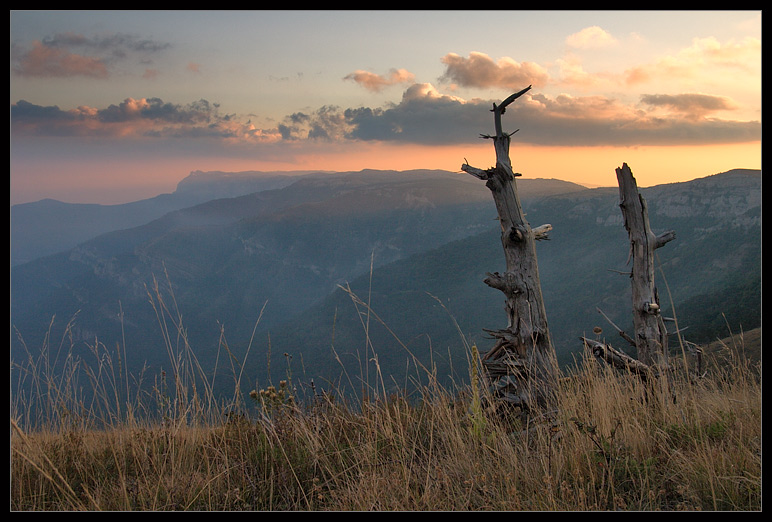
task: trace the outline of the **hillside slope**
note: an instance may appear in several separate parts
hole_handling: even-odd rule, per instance
[[[61,338],[65,323],[77,316],[69,335],[85,355],[95,339],[110,347],[125,345],[131,368],[158,368],[169,362],[158,318],[149,301],[155,299],[155,281],[171,310],[169,320],[181,314],[185,338],[206,368],[214,369],[224,343],[239,361],[249,352],[245,375],[264,381],[270,353],[296,354],[311,374],[338,379],[344,358],[357,373],[376,352],[381,370],[404,379],[413,352],[424,364],[437,363],[445,376],[467,368],[463,343],[468,338],[485,350],[484,328],[498,329],[504,319],[502,296],[482,283],[485,273],[504,269],[492,199],[484,184],[468,176],[434,171],[394,172],[367,171],[303,178],[286,187],[212,201],[169,213],[144,225],[99,236],[73,249],[12,268],[12,322],[30,347],[40,346],[54,317],[50,338]],[[760,316],[760,172],[731,172],[690,182],[644,189],[654,230],[675,229],[678,238],[658,251],[660,296],[667,309],[671,296],[681,320],[680,304],[744,288],[742,318],[731,317],[740,307],[736,303],[711,310],[688,325],[693,333],[717,314],[727,313],[732,322]],[[550,240],[537,244],[539,268],[551,332],[561,361],[568,363],[579,348],[578,337],[598,326],[610,331],[595,309],[599,307],[624,329],[629,321],[629,282],[623,274],[628,248],[615,189],[587,189],[558,180],[517,180],[529,223],[554,225]],[[350,282],[356,294],[370,304],[379,317],[369,316],[337,288]],[[24,353],[14,338],[13,354]]]
[[[308,366],[327,369],[332,381],[345,372],[355,372],[376,351],[380,368],[387,374],[405,366],[405,346],[425,364],[434,363],[449,377],[464,377],[466,363],[462,335],[484,352],[491,344],[483,330],[501,328],[505,319],[502,296],[482,283],[485,273],[505,268],[497,229],[491,230],[391,264],[350,283],[353,293],[371,306],[379,319],[362,324],[363,305],[356,306],[348,294],[340,290],[319,306],[290,323],[286,330],[272,333],[273,346],[291,347],[302,355]],[[687,340],[705,343],[735,331],[761,326],[761,281],[760,172],[732,172],[685,183],[653,187],[642,191],[650,208],[650,220],[655,233],[675,229],[676,239],[658,251],[656,280],[665,317],[675,317]],[[618,205],[617,189],[597,189],[536,199],[525,205],[531,225],[553,224],[550,240],[537,243],[539,270],[550,329],[560,362],[568,365],[581,352],[580,336],[587,335],[598,325],[608,340],[619,349],[629,348],[598,312],[599,308],[628,333],[633,330],[627,260],[629,246]],[[344,368],[336,361],[330,365],[332,349],[346,354],[351,365]],[[669,323],[669,331],[675,332],[675,324]]]
[[[438,171],[364,171],[298,178],[291,186],[230,198],[218,199],[169,213],[142,226],[106,233],[66,251],[11,268],[12,322],[32,347],[41,344],[53,316],[58,330],[77,314],[71,334],[78,345],[98,338],[110,347],[126,341],[130,358],[138,364],[162,364],[167,358],[155,311],[149,303],[158,280],[166,298],[174,301],[185,318],[186,335],[204,360],[217,358],[219,331],[222,325],[233,339],[247,338],[266,303],[260,324],[269,328],[304,310],[331,292],[337,284],[369,271],[372,261],[378,266],[490,228],[493,224],[487,188],[469,182],[466,176]],[[582,189],[576,185],[555,180],[528,180],[523,192],[537,195]]]

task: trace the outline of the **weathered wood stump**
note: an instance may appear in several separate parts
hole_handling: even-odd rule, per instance
[[[637,184],[629,167],[625,162],[622,167],[616,169],[620,198],[620,205],[630,242],[630,256],[632,260],[632,268],[631,277],[634,332],[633,338],[637,349],[637,357],[640,362],[649,366],[653,365],[663,368],[668,366],[668,345],[667,330],[663,321],[657,288],[654,281],[655,266],[654,261],[654,251],[675,238],[674,231],[668,231],[658,236],[653,233],[650,227],[646,201],[638,190]]]
[[[630,241],[630,251],[628,261],[632,260],[632,268],[630,274],[632,293],[632,306],[634,335],[629,335],[611,323],[621,336],[638,350],[636,360],[614,349],[608,344],[582,337],[584,344],[590,348],[596,357],[617,368],[623,368],[642,377],[646,380],[664,375],[664,371],[668,369],[668,333],[662,316],[658,292],[654,280],[654,251],[675,239],[675,232],[670,230],[656,236],[650,228],[647,204],[640,192],[629,166],[625,163],[622,167],[616,169],[620,198],[620,205],[626,230]]]

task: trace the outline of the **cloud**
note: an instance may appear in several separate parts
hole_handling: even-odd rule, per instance
[[[282,123],[278,125],[277,129],[283,140],[290,141],[298,141],[306,139],[332,141],[345,141],[351,125],[346,121],[346,115],[336,106],[324,106],[311,113],[297,112],[285,117]]]
[[[523,136],[518,135],[518,139],[535,144],[550,144],[572,146],[616,145],[621,146],[664,145],[696,145],[751,142],[761,140],[761,124],[757,121],[744,122],[702,118],[685,118],[682,113],[670,116],[624,104],[615,99],[604,96],[573,97],[565,94],[553,97],[535,93],[522,103],[513,107],[513,117],[524,130]],[[659,109],[667,99],[654,97],[645,98],[659,103],[649,105]],[[681,107],[685,107],[690,95],[685,95],[680,99]],[[704,98],[703,106],[710,105]],[[701,102],[692,99],[692,104]]]
[[[539,145],[582,146],[613,145],[629,146],[648,145],[668,145],[746,142],[760,140],[760,121],[742,122],[692,117],[685,119],[684,114],[697,115],[695,107],[702,108],[704,116],[714,110],[722,110],[732,107],[731,103],[718,97],[685,95],[671,99],[647,97],[643,108],[625,104],[616,99],[601,95],[576,97],[564,94],[552,96],[531,91],[509,106],[502,122],[508,132],[520,129],[516,141]],[[467,100],[440,94],[429,84],[416,84],[406,91],[400,103],[386,108],[363,108],[346,110],[346,117],[352,129],[348,136],[354,139],[430,144],[462,144],[493,131],[493,121],[490,111],[493,102],[501,101]],[[661,108],[667,104],[672,111],[675,106],[682,108],[674,115],[660,114],[660,110],[646,110],[646,106],[655,109]]]
[[[348,138],[368,141],[372,140],[409,143],[436,144],[461,143],[476,139],[480,126],[485,124],[490,106],[477,101],[470,102],[455,96],[441,94],[430,83],[413,84],[404,92],[401,102],[384,108],[369,108],[349,109],[345,111],[346,118],[351,128]]]
[[[401,101],[378,107],[342,108],[330,105],[289,114],[273,127],[261,129],[233,114],[221,115],[218,104],[202,100],[187,104],[174,104],[155,98],[130,98],[102,109],[80,107],[70,110],[35,105],[22,100],[11,106],[12,136],[82,136],[132,139],[196,139],[224,145],[249,147],[270,143],[301,143],[305,140],[333,143],[361,141],[432,145],[448,145],[474,142],[480,135],[493,133],[492,103],[502,100],[465,99],[441,93],[430,83],[416,83],[405,89]],[[732,110],[736,105],[728,98],[704,94],[649,94],[642,96],[638,105],[625,103],[615,98],[599,95],[590,96],[550,95],[532,90],[509,106],[502,122],[507,132],[522,129],[515,140],[531,144],[561,146],[616,145],[620,146],[737,143],[760,140],[761,124],[757,121],[732,121],[706,117],[720,111]]]
[[[616,39],[612,36],[608,32],[597,26],[592,26],[570,35],[564,40],[569,47],[580,49],[595,49],[612,46],[617,43]]]
[[[14,137],[31,136],[87,137],[108,139],[113,138],[133,139],[184,138],[212,138],[226,142],[242,142],[253,143],[281,141],[281,136],[278,129],[259,129],[249,122],[243,123],[233,115],[222,115],[219,111],[219,104],[214,104],[202,99],[185,105],[169,103],[157,98],[127,98],[123,102],[99,109],[82,106],[71,110],[62,110],[56,106],[40,106],[21,100],[11,106],[12,133]]]
[[[144,58],[169,48],[169,44],[122,34],[103,35],[90,37],[74,33],[60,33],[40,40],[33,41],[30,48],[12,47],[11,71],[16,75],[30,77],[82,77],[103,79],[108,77],[112,65],[133,55]]]
[[[599,87],[604,82],[608,80],[607,75],[603,75],[586,71],[580,61],[576,57],[570,56],[565,58],[556,60],[555,63],[559,72],[558,78],[553,79],[553,83],[561,85],[565,88],[576,89],[586,89]]]
[[[74,47],[82,47],[103,54],[122,56],[128,52],[145,53],[155,53],[170,48],[171,44],[145,39],[140,39],[131,35],[119,33],[107,34],[90,37],[75,33],[57,33],[53,36],[44,38],[42,42],[45,46],[61,48]]]
[[[464,87],[488,88],[492,87],[506,89],[519,90],[529,85],[540,87],[545,85],[549,79],[547,71],[541,66],[532,62],[519,63],[508,57],[502,58],[495,62],[488,55],[478,52],[470,52],[468,59],[454,53],[446,54],[441,60],[447,67],[440,80],[453,82]]]
[[[737,108],[737,104],[727,97],[695,93],[685,93],[687,94],[669,95],[664,94],[648,95],[641,95],[641,102],[652,107],[660,107],[665,108],[691,119],[697,119],[702,118],[711,113],[721,111],[729,111]]]
[[[137,99],[129,98],[117,105],[111,105],[106,109],[97,111],[96,115],[99,120],[106,123],[114,123],[141,120],[148,120],[158,122],[191,124],[208,123],[216,116],[215,111],[218,105],[210,105],[208,101],[202,100],[184,106],[165,102],[158,98],[147,98]]]
[[[351,80],[357,83],[366,89],[375,92],[380,92],[385,88],[393,85],[414,82],[415,75],[404,69],[391,69],[387,75],[380,75],[366,71],[358,70],[344,77],[344,80]]]
[[[65,77],[80,76],[103,79],[109,75],[106,64],[100,59],[78,55],[56,47],[47,46],[37,41],[32,43],[32,48],[17,60],[12,68],[13,72],[21,76],[36,77]]]
[[[624,74],[625,80],[628,85],[635,85],[660,79],[687,78],[697,78],[703,75],[735,74],[742,73],[755,76],[760,74],[761,64],[761,41],[756,38],[749,37],[739,41],[731,40],[723,44],[713,37],[707,38],[695,38],[690,46],[681,50],[674,55],[669,55],[661,58],[652,63],[633,67],[626,70]]]
[[[732,68],[737,67],[746,69],[750,63],[755,63],[760,66],[761,62],[761,41],[756,38],[748,37],[740,41],[730,40],[723,44],[713,37],[706,38],[695,38],[692,45],[679,53],[680,57],[684,60],[697,60],[703,64],[708,63]]]

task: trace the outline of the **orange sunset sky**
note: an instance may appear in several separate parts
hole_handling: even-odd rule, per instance
[[[502,120],[505,131],[519,130],[512,138],[511,159],[516,170],[531,178],[557,178],[591,186],[616,184],[614,169],[628,162],[641,186],[690,180],[735,168],[761,168],[761,11],[194,11],[11,11],[11,205],[48,198],[77,203],[122,203],[173,191],[178,182],[194,170],[278,170],[443,169],[458,173],[463,162],[487,169],[495,159],[492,144],[478,135],[494,132],[490,105],[531,84],[532,89],[509,107]]]

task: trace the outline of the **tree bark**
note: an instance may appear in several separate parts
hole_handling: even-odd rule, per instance
[[[667,367],[668,361],[668,350],[667,331],[661,314],[657,289],[654,283],[654,251],[675,238],[675,232],[669,231],[657,236],[650,229],[646,201],[640,193],[630,168],[625,162],[622,167],[616,169],[620,196],[620,205],[630,242],[630,255],[633,263],[631,275],[633,320],[635,333],[633,337],[637,350],[637,357],[640,362],[648,366]]]
[[[504,250],[506,269],[504,274],[490,273],[483,282],[504,293],[507,328],[488,332],[497,340],[492,349],[483,356],[482,362],[493,385],[495,395],[526,410],[537,403],[542,404],[549,398],[556,380],[557,368],[554,348],[550,337],[540,284],[535,246],[535,239],[544,239],[551,226],[546,224],[533,230],[525,219],[517,192],[515,177],[520,175],[513,172],[509,156],[511,134],[503,133],[501,125],[501,116],[510,103],[529,90],[531,86],[510,96],[499,105],[493,105],[496,136],[481,136],[493,139],[497,166],[483,171],[464,163],[462,170],[484,181],[492,193],[501,227],[501,242]]]

